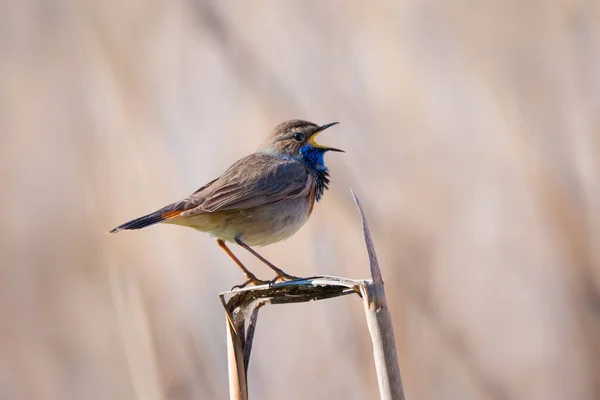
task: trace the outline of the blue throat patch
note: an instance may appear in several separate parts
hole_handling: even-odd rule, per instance
[[[311,145],[305,145],[299,150],[303,161],[307,167],[315,173],[316,179],[316,201],[320,200],[325,190],[328,189],[329,180],[328,176],[329,176],[328,170],[324,164],[324,151]]]

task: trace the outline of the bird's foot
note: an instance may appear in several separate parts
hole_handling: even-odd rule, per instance
[[[247,274],[246,277],[246,281],[241,284],[233,286],[231,290],[240,289],[244,288],[249,285],[251,284],[255,286],[269,284],[270,287],[272,281],[263,280],[259,279],[253,274]]]
[[[279,281],[283,282],[288,281],[290,281],[302,279],[303,278],[291,275],[290,275],[286,273],[281,270],[279,270],[276,276],[270,281],[269,282],[269,288],[270,288],[276,283]]]

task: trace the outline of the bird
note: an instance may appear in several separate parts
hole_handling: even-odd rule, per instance
[[[217,243],[242,271],[247,279],[233,288],[243,288],[249,285],[273,284],[279,281],[301,279],[283,271],[258,253],[252,247],[269,245],[290,238],[306,223],[312,213],[315,203],[321,200],[330,183],[329,172],[324,162],[324,153],[331,151],[344,153],[341,149],[326,146],[316,143],[315,138],[322,132],[339,123],[333,122],[321,126],[298,118],[281,123],[275,127],[254,153],[240,159],[229,167],[222,175],[203,186],[184,199],[170,204],[151,213],[121,224],[106,233],[115,233],[125,230],[136,230],[160,223],[190,227],[199,231],[208,233],[216,239]],[[251,253],[275,272],[275,278],[269,281],[258,279],[234,254],[226,243],[235,243]]]

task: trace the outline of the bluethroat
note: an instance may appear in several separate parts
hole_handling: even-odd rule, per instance
[[[219,177],[211,181],[183,200],[170,204],[156,211],[120,225],[108,232],[114,233],[124,230],[136,230],[158,223],[166,223],[190,227],[203,232],[207,232],[216,238],[218,244],[245,274],[246,281],[236,287],[243,287],[249,284],[264,284],[269,282],[260,280],[246,268],[227,246],[226,242],[235,242],[258,258],[275,272],[275,278],[271,281],[296,279],[273,264],[256,252],[251,246],[263,246],[289,238],[299,230],[309,218],[315,203],[320,200],[330,181],[328,171],[324,164],[324,154],[328,151],[344,152],[338,149],[317,144],[314,139],[321,132],[337,123],[331,123],[320,126],[311,122],[300,120],[291,120],[277,125],[267,139],[255,152],[235,162]]]

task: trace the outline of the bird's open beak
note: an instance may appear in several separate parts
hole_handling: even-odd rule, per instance
[[[331,122],[333,123],[329,123],[322,126],[310,137],[309,142],[311,145],[323,151],[327,151],[344,152],[343,150],[335,148],[324,146],[317,143],[315,141],[316,136],[326,129],[339,123],[340,122]]]

